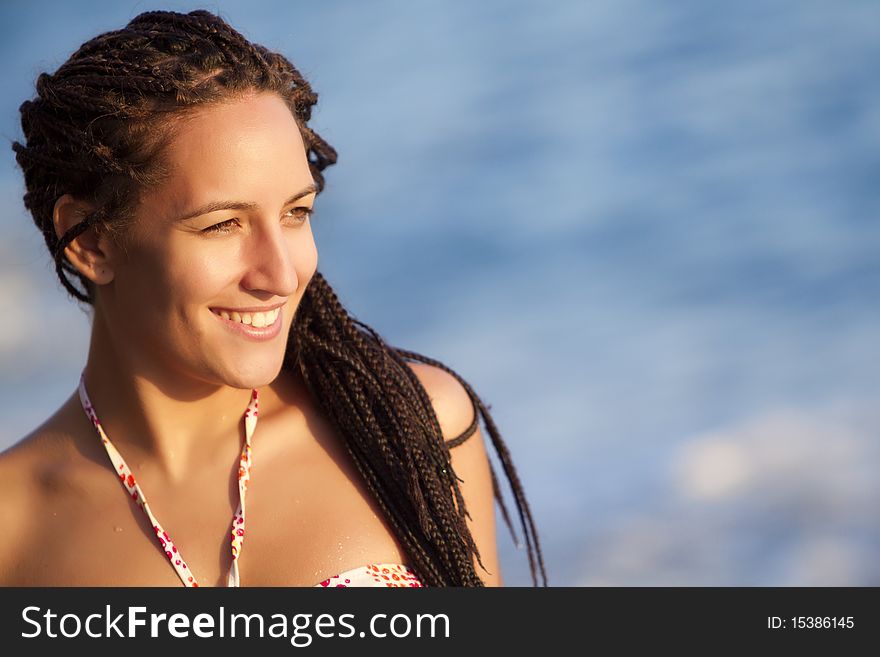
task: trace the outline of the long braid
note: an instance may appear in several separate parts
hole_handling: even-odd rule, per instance
[[[539,570],[546,583],[546,573],[536,527],[521,484],[510,455],[490,414],[488,408],[465,380],[454,371],[441,362],[411,351],[396,349],[400,356],[429,364],[444,370],[453,375],[464,387],[485,422],[487,430],[511,485],[523,527],[533,578],[536,582],[536,566]],[[494,493],[501,507],[503,517],[515,541],[518,542],[500,492],[496,475],[490,463]],[[474,424],[461,436],[449,441],[450,445],[459,444],[475,430],[478,419],[475,415]]]
[[[440,554],[439,577],[435,582],[426,577],[426,584],[478,586],[482,584],[474,569],[472,558],[476,548],[464,522],[462,498],[453,495],[448,451],[428,400],[418,398],[425,388],[414,384],[388,348],[371,337],[374,348],[368,347],[364,335],[350,319],[333,291],[320,274],[315,274],[297,312],[304,314],[294,323],[288,354],[297,353],[298,367],[326,414],[346,437],[350,453],[362,471],[377,472],[386,484],[374,493],[391,509],[399,509],[395,522],[411,526],[418,544],[404,546],[408,553]],[[459,512],[455,507],[455,499],[459,499]],[[311,312],[313,304],[319,308]],[[412,412],[414,405],[420,412]]]
[[[337,161],[336,151],[307,125],[318,96],[289,59],[245,38],[219,17],[202,9],[187,14],[155,10],[137,15],[125,28],[101,34],[83,44],[54,74],[41,73],[36,80],[37,97],[19,106],[26,144],[12,143],[27,186],[24,201],[54,260],[58,278],[72,297],[94,306],[95,286],[68,261],[65,251],[74,239],[89,229],[104,231],[124,244],[141,191],[161,184],[170,175],[162,154],[189,110],[253,91],[272,91],[285,100],[300,129],[311,173],[321,193],[324,188],[323,170]],[[527,547],[533,582],[546,575],[534,523],[512,461],[486,406],[462,378],[438,361],[387,344],[376,331],[348,314],[328,282],[316,271],[295,314],[284,360],[284,370],[297,373],[337,432],[355,466],[421,578],[428,586],[483,586],[473,561],[484,566],[466,521],[470,517],[452,466],[450,450],[476,433],[481,415],[514,493]],[[407,361],[422,361],[451,373],[461,382],[474,404],[474,418],[465,433],[445,441],[429,396]],[[56,200],[64,194],[95,201],[96,209],[58,239],[52,219]],[[517,541],[494,471],[490,466],[493,490],[508,528]],[[76,288],[67,275],[77,276],[84,290]]]

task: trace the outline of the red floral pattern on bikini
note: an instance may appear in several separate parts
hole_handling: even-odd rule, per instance
[[[123,487],[134,502],[149,518],[157,539],[164,553],[186,587],[199,587],[198,582],[191,572],[178,549],[151,511],[144,494],[131,471],[104,431],[86,391],[83,371],[79,384],[79,396],[84,410],[97,432]],[[239,492],[239,505],[232,519],[230,535],[232,562],[227,578],[227,586],[234,587],[240,586],[238,563],[246,533],[245,526],[245,500],[252,464],[252,440],[259,414],[258,390],[254,389],[244,414],[245,430],[245,443],[241,454],[238,474]],[[392,587],[423,587],[422,583],[412,569],[402,564],[369,564],[329,578],[314,586],[317,587],[385,586]]]
[[[338,587],[380,586],[389,587],[425,587],[411,568],[402,564],[380,563],[362,566],[324,580],[317,585],[326,588]]]

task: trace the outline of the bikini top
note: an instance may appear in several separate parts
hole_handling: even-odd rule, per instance
[[[79,383],[79,395],[83,409],[95,428],[122,485],[127,494],[149,519],[156,537],[170,563],[186,587],[199,587],[198,583],[179,550],[151,511],[145,496],[133,474],[104,431],[86,391],[83,370]],[[239,491],[239,505],[232,519],[230,535],[232,562],[227,578],[227,587],[240,587],[238,562],[245,536],[245,500],[252,462],[252,437],[255,430],[259,413],[258,392],[254,389],[244,414],[245,430],[245,442],[240,459],[238,475]],[[363,587],[367,586],[416,587],[424,586],[415,572],[408,565],[391,563],[373,563],[348,570],[319,582],[315,587]]]

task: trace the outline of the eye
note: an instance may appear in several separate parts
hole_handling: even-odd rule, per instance
[[[314,209],[308,207],[302,206],[293,208],[287,212],[286,212],[284,216],[298,216],[297,224],[303,223],[309,219],[314,213]],[[296,213],[296,215],[290,215],[290,213]]]
[[[295,225],[300,225],[306,222],[314,213],[314,208],[304,207],[294,207],[285,213],[283,217],[294,217],[296,220]],[[219,223],[204,229],[200,232],[211,234],[225,234],[231,232],[233,226],[237,221],[237,219],[232,219]]]
[[[226,233],[230,232],[231,228],[230,226],[236,222],[236,219],[231,219],[206,228],[201,231],[203,233]]]

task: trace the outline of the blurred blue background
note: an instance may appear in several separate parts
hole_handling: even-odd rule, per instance
[[[88,320],[57,282],[44,243],[22,206],[23,183],[8,144],[21,137],[17,106],[32,95],[37,74],[54,70],[84,41],[149,9],[212,9],[251,39],[287,54],[321,96],[312,124],[340,153],[314,220],[321,270],[353,313],[397,345],[436,357],[462,374],[488,404],[513,455],[538,524],[551,585],[880,585],[880,409],[880,309],[880,180],[880,4],[864,2],[481,2],[33,2],[2,5],[0,128],[8,149],[0,164],[4,235],[0,248],[0,365],[0,449],[37,427],[75,388],[88,345]],[[508,585],[529,585],[528,561],[499,523],[499,548]]]

